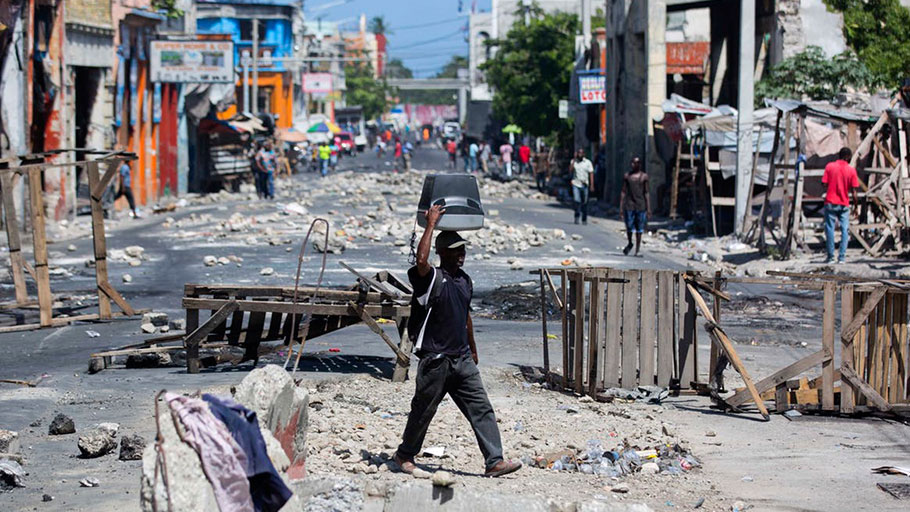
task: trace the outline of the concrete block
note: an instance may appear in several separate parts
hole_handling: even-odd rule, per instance
[[[308,415],[308,392],[306,388],[296,386],[288,373],[278,365],[268,365],[252,371],[236,388],[235,399],[256,413],[261,425],[266,426],[282,446],[290,462],[287,474],[292,479],[299,479],[305,477],[306,434]]]
[[[0,429],[0,453],[7,453],[11,454],[18,453],[20,449],[19,434],[14,431]]]
[[[166,405],[159,418],[163,443],[164,460],[166,464],[166,477],[168,484],[165,488],[165,476],[160,466],[156,477],[156,465],[157,453],[153,442],[144,449],[142,460],[142,472],[140,486],[140,505],[143,512],[170,510],[218,510],[218,506],[210,483],[206,477],[198,455],[192,447],[180,440]],[[172,508],[168,507],[168,490],[169,489]]]

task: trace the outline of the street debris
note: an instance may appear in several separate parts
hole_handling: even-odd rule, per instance
[[[96,487],[100,486],[100,482],[98,478],[92,477],[87,477],[80,480],[79,483],[81,487]]]
[[[53,419],[49,425],[48,432],[49,435],[60,435],[71,434],[76,432],[74,421],[69,417],[62,413],[58,413]]]
[[[18,487],[25,487],[23,480],[25,473],[22,467],[18,462],[7,459],[0,459],[0,491],[4,491],[11,490]]]
[[[146,445],[145,439],[138,435],[125,435],[120,440],[119,460],[125,461],[130,460],[142,460],[142,453]]]
[[[82,458],[96,458],[105,455],[113,450],[117,447],[117,443],[115,439],[116,433],[116,429],[112,429],[102,424],[90,430],[79,437],[77,445],[81,454]]]

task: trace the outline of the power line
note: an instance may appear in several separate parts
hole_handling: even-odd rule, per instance
[[[461,34],[463,32],[460,28],[455,31],[436,38],[431,39],[417,42],[407,45],[395,48],[398,50],[412,48],[425,45],[431,43],[445,40],[453,36]]]
[[[392,31],[408,30],[413,29],[422,28],[450,23],[454,21],[458,21],[462,20],[462,17],[457,17],[421,24],[417,24],[400,27],[392,27]]]

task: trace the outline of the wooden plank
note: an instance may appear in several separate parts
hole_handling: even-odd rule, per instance
[[[868,342],[868,329],[866,324],[862,324],[855,337],[856,341],[854,344],[854,370],[859,372],[861,378],[866,375],[865,371],[866,365],[866,354]],[[854,316],[858,313],[862,306],[868,298],[869,292],[856,292],[854,299]],[[865,398],[854,386],[854,398],[856,406],[859,407],[865,403]]]
[[[622,298],[623,284],[611,280],[607,285],[606,312],[604,320],[604,341],[605,353],[603,361],[603,380],[605,388],[616,387],[620,386],[620,368],[621,346],[620,332],[622,327]],[[621,271],[615,270],[610,270],[607,275],[612,278],[618,278],[622,277]]]
[[[111,304],[110,299],[101,288],[101,283],[108,282],[106,239],[104,227],[104,212],[100,198],[90,198],[91,215],[96,284],[98,288],[99,315],[102,319],[109,318],[111,314]],[[98,171],[98,162],[91,162],[84,167],[88,180],[89,188],[93,189],[99,180]]]
[[[833,357],[824,348],[791,364],[762,379],[755,383],[755,389],[759,394],[776,387],[797,376],[827,361],[833,361]],[[724,400],[729,406],[737,407],[752,400],[751,394],[747,388],[743,388]]]
[[[897,351],[900,356],[902,367],[898,375],[898,393],[897,402],[907,402],[907,384],[910,377],[910,369],[908,365],[910,354],[910,339],[908,339],[908,327],[908,303],[910,303],[910,297],[903,295],[901,301],[901,315],[899,340]]]
[[[654,385],[656,381],[655,370],[655,355],[657,339],[657,303],[656,299],[657,273],[653,270],[643,270],[641,276],[641,303],[640,316],[641,320],[639,354],[639,382],[648,385]]]
[[[14,175],[9,173],[1,173],[0,178],[0,192],[2,192],[2,204],[4,212],[4,223],[6,230],[10,262],[10,269],[13,280],[16,304],[24,304],[29,301],[23,269],[24,265],[24,258],[21,251],[21,243],[18,222],[16,215],[13,193],[14,183]]]
[[[376,334],[386,343],[393,352],[398,360],[403,363],[409,361],[409,355],[401,352],[399,348],[384,331],[380,325],[365,311],[363,307],[349,301],[348,306],[351,310],[353,316],[357,316]]]
[[[106,160],[108,166],[104,174],[94,185],[90,187],[90,192],[91,198],[97,201],[101,201],[105,190],[119,170],[122,160],[118,158]],[[88,166],[93,164],[97,167],[98,163],[95,161],[85,164],[83,168],[87,168]]]
[[[196,328],[185,338],[184,343],[186,347],[187,373],[199,373],[199,346],[202,340],[213,330],[218,326],[225,322],[226,318],[238,308],[237,302],[232,300],[227,302],[222,306],[202,325]]]
[[[695,302],[688,291],[684,273],[680,273],[678,290],[679,294],[679,328],[677,349],[678,353],[677,358],[679,383],[681,388],[689,388],[696,377],[696,358],[695,354],[696,348],[696,321]]]
[[[641,284],[640,279],[641,275],[640,271],[624,271],[623,276],[628,282],[623,285],[622,324],[621,341],[621,356],[622,364],[620,381],[624,389],[633,389],[639,384],[638,373],[639,325],[641,313],[639,299]]]
[[[603,360],[606,356],[606,299],[607,287],[609,283],[609,279],[605,273],[603,278],[598,278],[598,293],[597,298],[598,324],[596,338],[598,340],[597,347],[596,382],[599,387],[604,389],[604,373],[605,365]]]
[[[282,325],[282,313],[278,312],[273,312],[270,316],[268,333],[266,339],[271,340],[275,340],[280,338],[281,329]]]
[[[561,309],[562,315],[562,338],[561,342],[562,350],[562,375],[563,373],[562,384],[563,388],[567,388],[569,379],[570,365],[569,351],[570,341],[569,316],[568,312],[569,308],[569,283],[567,270],[563,269],[560,271],[562,290],[562,295],[564,307]]]
[[[841,326],[843,327],[848,325],[854,314],[854,288],[852,284],[847,284],[843,286],[841,293]],[[855,405],[854,392],[852,385],[845,383],[841,387],[840,408],[840,412],[846,414],[853,414]],[[858,336],[854,336],[854,338],[848,343],[841,340],[841,366],[848,366],[853,367],[854,361],[854,345]]]
[[[541,275],[546,277],[546,280],[553,295],[554,300],[560,310],[564,309],[564,305],[565,303],[559,292],[555,288],[550,272],[546,269],[542,269]]]
[[[852,368],[844,366],[841,370],[842,377],[858,388],[860,392],[877,408],[881,411],[886,412],[891,410],[890,404],[865,381],[858,376]]]
[[[886,397],[890,403],[895,403],[902,400],[902,394],[901,377],[904,373],[904,364],[900,347],[903,342],[901,335],[901,328],[902,320],[905,316],[904,295],[892,294],[891,329],[889,348],[890,364],[888,396]]]
[[[92,314],[87,314],[64,317],[57,317],[52,319],[52,323],[50,327],[58,327],[68,325],[75,322],[90,321],[94,321],[99,320],[99,316],[96,312]],[[3,327],[0,327],[0,333],[21,332],[39,329],[48,326],[43,326],[39,323],[34,324],[22,324]],[[126,315],[120,312],[115,312],[111,317],[118,318]],[[150,312],[149,308],[135,311],[139,314]]]
[[[688,295],[692,298],[706,320],[708,329],[712,339],[716,343],[720,344],[730,362],[742,378],[747,388],[752,399],[755,403],[760,413],[766,421],[770,419],[768,412],[760,395],[752,381],[747,370],[740,359],[731,342],[721,327],[717,325],[710,310],[704,300],[692,285],[687,284]]]
[[[870,378],[866,380],[875,391],[881,394],[882,365],[881,365],[884,342],[883,344],[886,301],[884,297],[878,305],[873,313],[876,317],[874,337],[874,349],[871,363],[872,365],[872,372]]]
[[[825,285],[823,297],[823,331],[822,344],[823,350],[827,355],[834,355],[836,286],[835,282],[827,281]],[[821,391],[822,401],[822,408],[825,410],[834,410],[834,395],[833,391],[834,381],[834,365],[833,358],[826,361],[822,364],[822,375],[823,377]]]
[[[403,317],[398,320],[398,328],[400,335],[400,341],[398,349],[398,353],[408,355],[407,361],[403,361],[399,358],[396,358],[396,364],[393,373],[392,382],[405,382],[407,376],[410,363],[410,356],[412,349],[412,344],[407,327],[408,321],[408,317]]]
[[[108,281],[102,281],[98,283],[98,288],[106,295],[116,303],[127,316],[135,316],[135,311],[131,306],[112,286]]]
[[[238,345],[243,327],[244,312],[238,309],[231,315],[230,329],[227,334],[227,341],[230,345],[234,346]],[[235,300],[243,300],[245,296],[234,296]]]
[[[263,331],[265,323],[265,318],[266,312],[260,311],[254,311],[250,313],[245,337],[243,345],[249,350],[260,343],[263,337]]]
[[[881,339],[881,368],[879,392],[886,400],[891,401],[890,378],[892,360],[891,355],[892,355],[891,346],[893,338],[893,330],[894,326],[893,317],[893,311],[895,294],[887,293],[883,301],[884,309],[884,321],[882,327],[883,335]]]
[[[293,313],[332,316],[348,316],[350,312],[346,304],[313,304],[305,303],[293,304],[293,302],[256,300],[237,300],[241,311],[266,313],[271,312],[279,312],[283,314],[289,314]],[[387,303],[379,305],[366,305],[365,309],[371,316],[392,319],[400,317],[409,310],[409,306]],[[228,299],[210,299],[190,297],[184,297],[182,301],[184,309],[207,309],[214,310],[219,308]]]
[[[45,326],[51,326],[53,315],[53,297],[50,288],[47,249],[45,209],[40,169],[30,169],[28,183],[30,196],[29,201],[32,225],[35,271],[40,313],[40,325]]]
[[[842,342],[846,343],[850,343],[860,326],[865,323],[866,319],[879,303],[884,296],[887,290],[886,286],[881,286],[876,288],[864,302],[858,313],[852,319],[846,327],[842,329]]]
[[[541,313],[542,335],[543,365],[544,363],[544,375],[549,375],[549,348],[548,343],[549,341],[547,327],[547,318],[548,314],[546,297],[547,293],[545,281],[546,281],[545,272],[541,272],[539,277],[540,279],[540,291]]]
[[[220,294],[226,294],[232,296],[241,296],[254,298],[275,297],[290,299],[294,298],[294,287],[271,286],[219,285],[186,284],[192,289],[192,293],[185,293],[186,295],[199,296]],[[361,296],[359,291],[347,289],[335,289],[320,287],[318,291],[318,299],[342,301],[358,300]],[[302,286],[298,288],[298,302],[311,301],[318,288],[310,286]],[[376,292],[369,292],[366,296],[367,303],[377,303],[382,301],[381,294]]]
[[[593,398],[595,397],[598,385],[597,370],[599,365],[598,352],[598,348],[600,344],[599,330],[603,321],[600,308],[601,302],[600,298],[602,294],[601,283],[597,278],[590,284],[590,304],[588,328],[588,342],[587,373],[587,392]]]
[[[585,285],[583,273],[580,272],[575,275],[576,278],[574,314],[575,321],[574,328],[574,364],[575,390],[578,394],[583,392],[584,376],[584,343],[585,333],[584,329],[585,305]]]
[[[657,276],[658,280],[658,305],[659,309],[658,318],[657,370],[657,380],[656,385],[663,387],[669,386],[674,372],[674,349],[675,302],[674,271],[659,271]]]

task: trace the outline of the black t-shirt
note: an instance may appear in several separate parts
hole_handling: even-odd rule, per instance
[[[470,351],[467,332],[467,320],[473,292],[473,284],[468,275],[460,269],[454,275],[439,267],[435,268],[425,276],[420,275],[416,266],[407,271],[413,290],[413,301],[428,311],[425,321],[420,324],[417,332],[410,333],[415,342],[415,349],[418,353],[425,352],[452,355],[460,355]],[[434,282],[441,279],[441,285]],[[438,290],[437,294],[432,293],[434,289]]]

